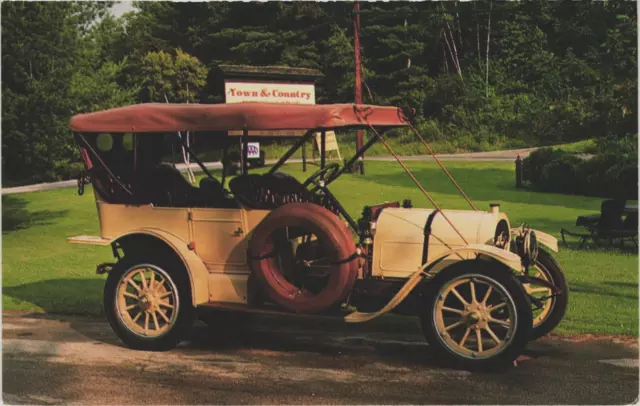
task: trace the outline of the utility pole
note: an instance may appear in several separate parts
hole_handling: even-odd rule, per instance
[[[361,79],[361,70],[360,47],[359,30],[360,32],[360,10],[359,1],[355,0],[353,11],[354,15],[354,40],[355,62],[355,104],[359,105],[363,104],[362,98]],[[356,145],[356,150],[363,148],[363,130],[357,130]],[[360,160],[360,173],[364,175],[364,153]]]

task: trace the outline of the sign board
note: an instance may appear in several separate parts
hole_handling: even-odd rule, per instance
[[[315,84],[261,82],[254,81],[225,80],[225,103],[255,102],[280,103],[293,104],[315,104]],[[248,136],[302,136],[306,132],[303,130],[293,130],[285,131],[282,130],[278,131],[250,131]],[[229,135],[236,136],[242,135],[242,131],[236,130],[229,131]]]
[[[315,104],[315,88],[314,84],[278,83],[257,82],[235,81],[225,80],[225,99],[226,103],[254,102],[277,103],[300,104]]]
[[[326,131],[325,136],[325,152],[337,151],[338,157],[341,161],[342,159],[339,150],[339,148],[335,133],[334,131]],[[315,157],[315,151],[321,152],[321,133],[317,132],[313,134],[314,142],[314,148],[313,152]]]
[[[247,145],[247,158],[250,159],[256,159],[260,158],[260,146],[259,142],[248,142]]]

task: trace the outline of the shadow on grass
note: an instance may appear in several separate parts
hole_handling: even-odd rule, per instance
[[[609,283],[605,282],[602,284],[575,282],[569,281],[569,291],[575,293],[585,293],[591,295],[605,296],[628,299],[638,300],[638,292],[637,285],[622,283]],[[617,290],[622,287],[635,288],[635,293],[632,294],[622,293]],[[609,285],[607,287],[603,286],[605,284]]]
[[[629,282],[619,282],[605,281],[604,284],[616,287],[630,288],[634,288],[636,289],[638,288],[638,284]]]
[[[515,188],[515,179],[511,176],[506,176],[505,170],[501,168],[493,168],[463,167],[455,166],[448,170],[472,200],[481,201],[498,201],[567,207],[572,209],[599,210],[599,203],[597,199],[574,195],[540,193],[529,190]],[[459,193],[438,168],[410,168],[415,177],[421,182],[427,191],[436,193],[457,195]],[[414,187],[413,181],[402,171],[389,172],[377,174],[367,179],[369,182],[394,186]]]
[[[102,314],[102,303],[104,279],[78,279],[64,278],[46,280],[14,286],[3,286],[2,291],[4,296],[34,305],[48,313],[86,314],[95,315]]]
[[[559,250],[568,250],[586,252],[602,252],[620,254],[638,254],[638,247],[633,243],[628,241],[623,245],[617,242],[613,245],[603,241],[596,245],[591,240],[580,248],[580,238],[567,235],[565,237],[566,245],[562,240],[560,230],[563,228],[569,231],[579,233],[586,233],[585,229],[575,225],[575,218],[568,218],[561,220],[551,219],[547,217],[530,217],[521,215],[516,216],[509,216],[511,223],[511,227],[519,227],[521,224],[520,220],[525,220],[532,228],[551,234],[557,238]],[[519,217],[526,217],[522,219]]]
[[[595,253],[621,254],[630,255],[638,255],[638,248],[633,243],[624,245],[616,244],[617,245],[602,243],[596,244],[590,240],[585,244],[581,246],[580,239],[576,237],[566,236],[566,245],[560,237],[558,240],[558,245],[560,250],[568,250]],[[554,231],[552,234],[556,234]]]
[[[2,231],[4,235],[15,231],[29,228],[36,225],[46,225],[51,224],[54,219],[65,216],[70,210],[49,210],[31,211],[27,209],[28,202],[22,198],[11,195],[4,195],[2,198]]]

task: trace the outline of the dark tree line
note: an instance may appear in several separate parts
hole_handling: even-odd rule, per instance
[[[2,6],[2,181],[54,180],[75,157],[67,124],[71,115],[131,103],[156,101],[220,103],[211,75],[218,64],[280,65],[321,69],[325,76],[317,91],[318,103],[347,102],[354,99],[353,32],[352,3],[277,2],[257,3],[203,2],[199,3],[135,2],[136,11],[117,19],[107,13],[111,3],[75,2],[4,2]],[[484,149],[498,146],[545,145],[575,140],[637,133],[637,23],[635,2],[398,2],[361,4],[361,46],[365,85],[363,92],[365,103],[391,104],[415,110],[414,122],[428,137],[464,149]]]

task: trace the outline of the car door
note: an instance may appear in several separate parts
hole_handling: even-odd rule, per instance
[[[210,271],[216,272],[249,273],[246,254],[247,248],[247,226],[245,217],[242,209],[192,208],[190,212],[190,226],[192,230],[195,251]]]

